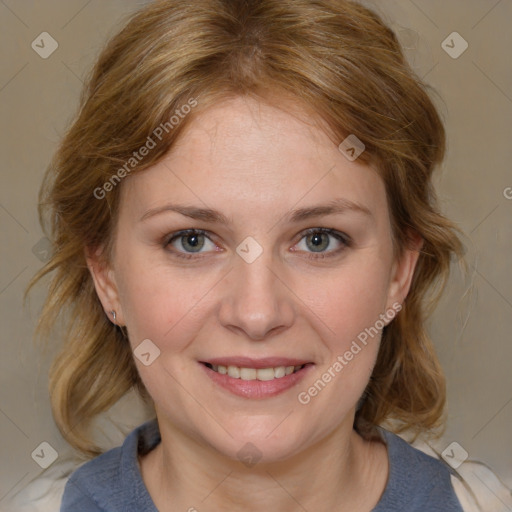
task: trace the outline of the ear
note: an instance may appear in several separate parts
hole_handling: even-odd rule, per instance
[[[106,260],[103,254],[103,248],[96,249],[86,248],[84,251],[87,265],[93,279],[96,292],[106,314],[113,323],[113,316],[110,312],[115,311],[115,324],[121,326],[125,325],[125,321],[122,309],[117,285],[115,279],[115,275],[114,271]]]
[[[409,233],[408,236],[409,241],[408,245],[404,250],[402,256],[394,262],[391,274],[391,279],[388,291],[387,306],[386,311],[394,304],[403,304],[409,292],[416,266],[424,240],[416,233]]]

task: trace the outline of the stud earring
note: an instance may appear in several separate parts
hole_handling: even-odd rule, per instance
[[[116,314],[115,310],[112,310],[109,312],[111,316],[112,314],[112,322],[117,328],[118,326],[123,336],[127,341],[128,339],[128,337],[125,326],[118,324],[117,323],[116,318]]]

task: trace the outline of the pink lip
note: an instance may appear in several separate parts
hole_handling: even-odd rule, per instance
[[[213,365],[233,366],[259,369],[283,366],[301,366],[311,361],[298,359],[275,357],[271,357],[256,359],[239,356],[214,358],[202,361],[204,363],[209,363]]]
[[[286,376],[268,381],[263,381],[253,380],[249,381],[233,378],[216,372],[208,367],[203,363],[199,363],[201,368],[205,371],[208,377],[216,384],[235,395],[245,398],[260,399],[268,398],[276,396],[288,390],[300,382],[315,365],[309,364],[296,372]],[[254,360],[249,364],[245,363],[245,367],[260,368],[265,368],[277,366],[292,366],[292,364],[268,364],[268,359],[255,361],[258,363],[265,362],[265,364],[260,366],[253,366]],[[228,358],[226,359],[218,359],[218,361],[228,361],[232,359]],[[222,362],[210,364],[224,364]],[[232,365],[239,366],[237,363]],[[279,359],[281,362],[285,359]],[[294,361],[290,359],[286,361]]]

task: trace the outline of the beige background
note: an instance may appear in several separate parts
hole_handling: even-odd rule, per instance
[[[511,273],[512,235],[512,65],[511,0],[377,0],[364,3],[375,6],[397,33],[416,72],[440,93],[437,102],[446,123],[449,142],[448,157],[436,181],[444,210],[466,232],[471,276],[466,280],[456,269],[445,295],[431,322],[431,331],[448,378],[449,420],[445,437],[433,446],[441,453],[454,440],[469,453],[469,459],[485,461],[508,486],[512,488],[512,277]],[[0,510],[4,510],[10,498],[43,472],[30,455],[43,440],[51,444],[63,461],[69,451],[52,422],[46,388],[47,367],[52,355],[51,346],[46,355],[35,349],[31,337],[44,289],[32,294],[31,310],[22,308],[22,293],[30,277],[41,266],[45,248],[37,218],[36,203],[43,170],[76,109],[82,79],[106,38],[122,24],[123,17],[144,2],[129,0],[1,0],[0,5],[0,52],[2,63],[0,74],[1,166],[0,217],[2,240],[0,247],[0,309],[1,321],[0,394]],[[58,42],[58,49],[45,60],[30,47],[33,40],[45,30]],[[455,60],[440,45],[455,30],[468,42],[468,49]],[[456,39],[454,51],[461,47]]]

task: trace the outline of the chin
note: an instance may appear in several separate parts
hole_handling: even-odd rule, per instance
[[[289,419],[282,420],[287,415],[278,417],[267,417],[265,421],[251,426],[246,420],[243,425],[237,425],[233,423],[225,426],[229,432],[237,432],[232,438],[224,434],[221,439],[205,439],[214,449],[229,459],[237,461],[248,467],[252,467],[257,464],[269,464],[284,461],[295,456],[305,449],[310,443],[312,438],[311,434],[303,433],[301,434],[293,429],[284,428],[284,422],[293,420]]]

